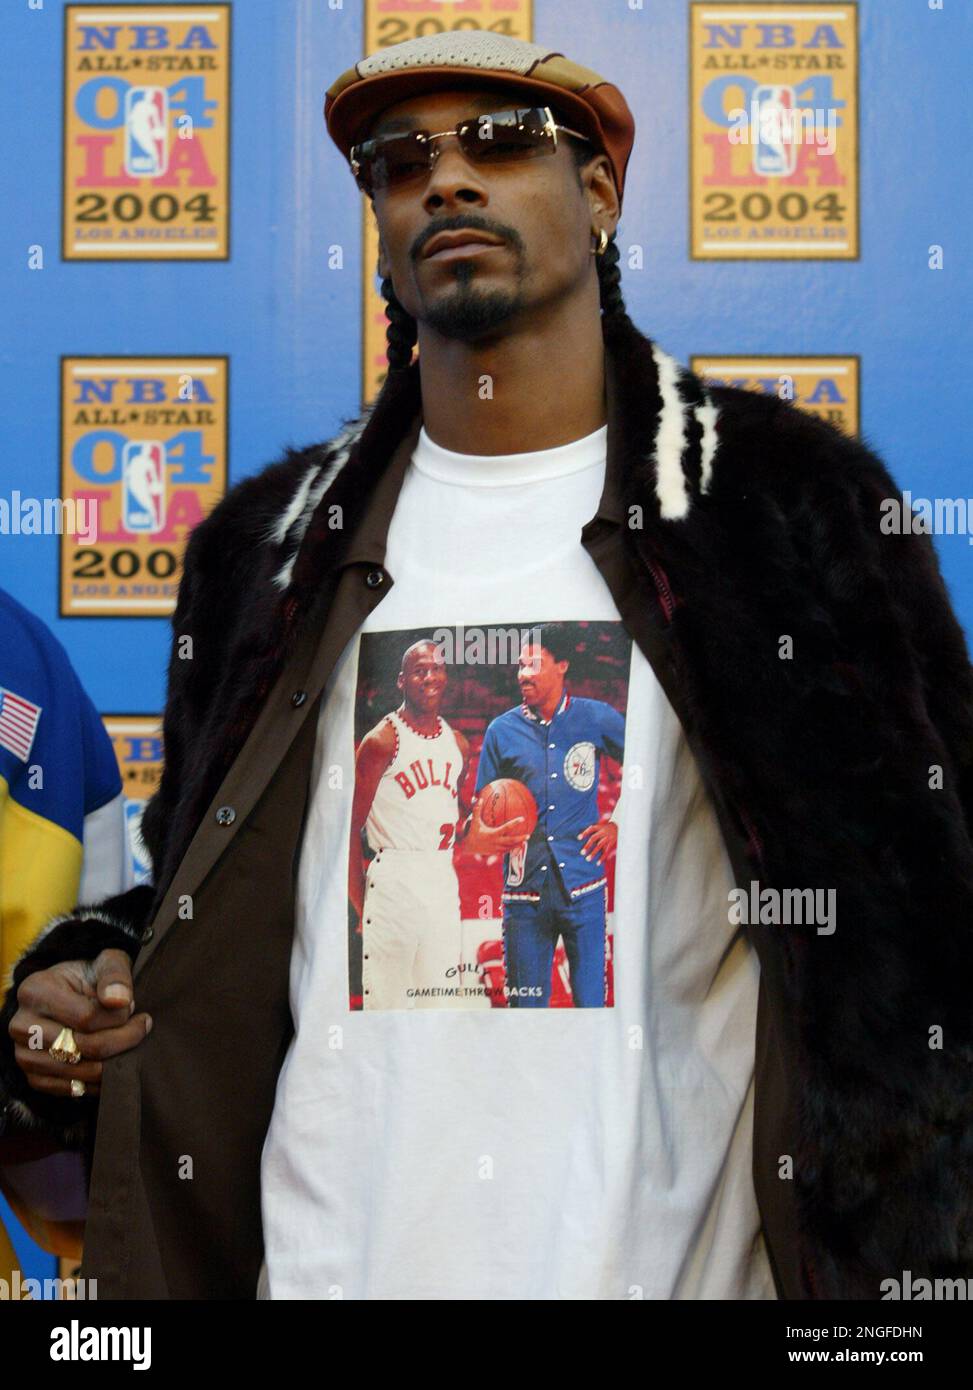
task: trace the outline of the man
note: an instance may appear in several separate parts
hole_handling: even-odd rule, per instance
[[[376,405],[335,437],[241,482],[190,536],[175,616],[162,783],[142,822],[157,883],[58,923],[18,964],[4,1010],[3,1086],[43,1125],[86,1123],[94,1148],[84,1266],[103,1297],[253,1298],[258,1274],[271,1297],[695,1297],[876,1298],[887,1277],[973,1276],[973,1026],[968,1002],[973,898],[973,671],[927,535],[884,532],[882,500],[902,496],[875,453],[778,399],[705,386],[635,328],[622,303],[615,235],[635,128],[623,96],[599,75],[539,46],[465,30],[382,49],[336,80],[327,96],[327,127],[374,200],[390,319],[388,376]],[[350,804],[316,775],[351,745],[354,641],[359,631],[489,615],[500,583],[505,611],[526,591],[537,616],[622,622],[633,640],[625,761],[646,771],[618,847],[628,958],[616,961],[614,1010],[372,1012],[349,1018],[343,974],[347,879],[339,856],[310,879],[303,852],[323,824],[346,849]],[[100,1000],[80,1006],[70,972],[118,944],[134,959],[134,998],[155,1024],[138,1046],[114,1045]],[[731,931],[727,893],[754,882],[773,897],[796,887],[836,890],[836,930],[756,919]],[[71,1023],[100,1097],[69,1098],[71,1067],[46,1054],[64,1021]],[[493,566],[469,563],[485,536],[507,541]],[[445,250],[460,237],[487,239],[483,250]]]
[[[439,714],[449,675],[442,654],[434,642],[419,640],[406,649],[395,682],[403,697],[401,706],[387,714],[363,738],[356,753],[349,870],[349,898],[361,929],[363,1005],[366,1010],[445,1006],[458,986],[462,933],[458,887],[452,857],[459,791],[469,754],[468,741]],[[362,846],[363,830],[372,854],[366,870]]]
[[[493,720],[487,729],[477,766],[476,795],[493,779],[507,776],[527,785],[538,807],[538,823],[526,846],[508,854],[505,862],[503,902],[503,935],[506,976],[512,1007],[549,1007],[552,967],[558,936],[563,938],[570,973],[571,995],[575,1007],[605,1006],[607,881],[603,865],[617,844],[618,829],[615,820],[597,821],[600,758],[604,752],[621,764],[624,745],[624,717],[605,702],[569,695],[564,689],[574,645],[563,624],[544,625],[540,644],[525,644],[520,653],[517,676],[523,703]]]

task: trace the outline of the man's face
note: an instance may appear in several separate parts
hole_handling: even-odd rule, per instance
[[[417,715],[433,715],[438,713],[447,682],[447,670],[441,650],[432,642],[406,654],[397,683],[403,694],[407,708]]]
[[[379,190],[373,199],[380,240],[379,274],[391,277],[397,298],[410,315],[446,337],[472,342],[489,338],[519,315],[534,313],[573,290],[593,272],[590,252],[595,215],[588,194],[580,187],[570,140],[559,131],[557,152],[504,164],[478,164],[466,158],[455,136],[445,137],[435,168],[401,186]],[[393,105],[381,113],[368,132],[372,137],[405,127],[435,132],[454,129],[461,120],[501,110],[540,104],[537,96],[473,86],[432,93]],[[438,232],[474,229],[502,238],[502,245],[482,249],[468,258],[439,260],[423,255],[429,242]],[[599,189],[608,186],[610,201],[614,196],[607,157],[595,156],[603,172]],[[598,224],[613,229],[613,218],[605,215]]]
[[[535,645],[525,645],[520,652],[517,678],[522,698],[529,708],[535,708],[557,694],[562,687],[569,663],[563,660],[558,662],[546,648]]]

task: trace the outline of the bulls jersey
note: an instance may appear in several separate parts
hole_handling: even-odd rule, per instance
[[[438,733],[426,736],[414,730],[396,710],[386,716],[396,735],[395,753],[378,785],[366,823],[367,842],[372,849],[451,850],[458,812],[457,799],[463,760],[455,732],[440,715]]]

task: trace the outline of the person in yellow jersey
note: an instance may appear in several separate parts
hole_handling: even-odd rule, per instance
[[[121,779],[111,742],[62,645],[38,618],[0,588],[0,956],[5,990],[17,961],[45,925],[79,901],[94,900],[131,888],[135,878],[128,842]],[[81,1151],[62,1150],[42,1131],[9,1133],[5,1113],[0,1119],[0,1189],[28,1234],[46,1251],[75,1260],[81,1257],[86,1185]],[[19,1262],[11,1237],[0,1220],[0,1276],[11,1288]],[[114,952],[105,951],[99,967],[107,982]],[[131,1004],[114,1005],[118,1022],[130,1018]]]

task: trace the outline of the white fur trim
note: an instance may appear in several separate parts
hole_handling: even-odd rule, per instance
[[[274,520],[268,529],[267,539],[277,544],[283,543],[289,529],[303,512],[311,485],[321,468],[322,464],[315,464],[307,470],[293,497],[282,515]]]
[[[675,359],[654,344],[653,355],[657,368],[661,406],[654,450],[656,473],[655,489],[660,505],[660,514],[665,519],[680,519],[689,512],[689,497],[683,465],[683,456],[686,448],[685,407],[678,390],[679,366]]]
[[[308,469],[284,513],[273,524],[268,533],[268,540],[280,545],[287,541],[292,548],[291,555],[273,578],[273,583],[281,590],[286,590],[290,583],[297,554],[316,507],[339,471],[348,460],[353,446],[364,430],[374,408],[374,401],[358,419],[347,426],[326,446],[325,454],[334,454],[329,462],[317,464]]]
[[[701,456],[701,492],[707,493],[712,475],[712,463],[717,452],[718,442],[716,423],[719,412],[708,395],[705,392],[705,403],[695,407],[695,417],[702,427]]]

